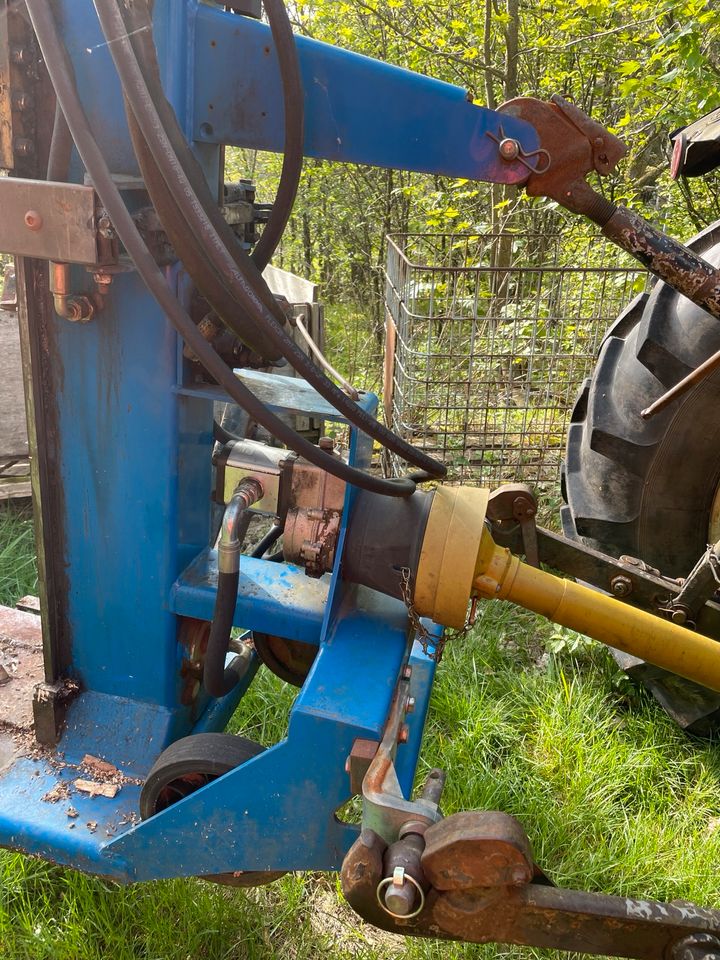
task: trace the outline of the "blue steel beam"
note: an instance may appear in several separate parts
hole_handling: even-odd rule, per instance
[[[339,821],[335,813],[349,797],[351,782],[343,766],[356,738],[380,739],[407,648],[407,613],[404,604],[368,590],[339,583],[332,621],[310,674],[292,709],[287,739],[106,844],[102,852],[113,872],[132,863],[132,878],[138,880],[236,870],[338,869],[359,828]],[[423,715],[432,685],[418,686],[419,710]],[[398,747],[414,756],[418,744]]]
[[[523,183],[530,173],[524,163],[502,161],[488,132],[498,137],[501,124],[506,135],[517,139],[527,153],[539,148],[537,133],[530,124],[473,104],[464,89],[298,35],[296,41],[304,85],[305,101],[305,155],[312,157],[503,183]],[[195,41],[193,135],[200,142],[221,143],[278,152],[283,150],[283,104],[277,56],[269,29],[262,23],[228,14],[214,6],[199,7],[194,32]]]

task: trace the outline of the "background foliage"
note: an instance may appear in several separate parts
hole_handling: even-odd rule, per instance
[[[683,238],[718,217],[717,179],[673,184],[668,176],[669,133],[720,103],[720,20],[711,0],[530,0],[340,0],[300,0],[293,6],[296,31],[466,87],[478,103],[494,107],[514,96],[564,94],[625,139],[630,151],[614,181],[603,184],[606,193],[630,203]],[[359,305],[376,328],[380,325],[381,282],[379,269],[384,261],[383,237],[389,232],[462,230],[481,233],[493,228],[514,209],[528,206],[514,191],[482,184],[356,166],[343,167],[309,159],[306,163],[299,199],[281,251],[282,265],[322,283],[325,302]],[[238,154],[233,157],[234,170],[256,175],[264,200],[271,200],[278,166],[276,157]]]

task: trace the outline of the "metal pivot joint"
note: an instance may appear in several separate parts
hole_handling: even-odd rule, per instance
[[[387,874],[388,859],[392,862],[392,848],[373,830],[365,828],[347,855],[341,872],[342,890],[351,906],[365,919],[386,930],[412,936],[527,945],[652,960],[715,960],[719,945],[720,911],[704,910],[685,903],[663,903],[561,889],[554,886],[534,864],[529,839],[516,819],[500,812],[474,811],[452,815],[425,830],[419,862],[425,884],[421,906],[407,913],[389,910],[378,894],[393,890],[396,881],[406,883],[407,872]],[[390,903],[405,906],[397,893]]]

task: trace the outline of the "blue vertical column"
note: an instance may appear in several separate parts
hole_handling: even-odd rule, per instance
[[[106,307],[90,324],[75,325],[56,317],[60,389],[56,398],[60,423],[61,477],[65,493],[66,557],[72,649],[71,671],[85,689],[146,702],[173,712],[179,732],[186,722],[178,700],[177,620],[168,610],[169,589],[187,558],[186,553],[203,542],[208,527],[200,507],[185,524],[179,514],[180,490],[186,502],[202,503],[207,517],[209,490],[210,404],[198,409],[194,401],[180,402],[174,391],[178,375],[178,342],[174,331],[133,270],[115,277]],[[116,74],[90,0],[59,0],[57,8],[85,110],[113,174],[137,176]],[[153,12],[163,81],[183,126],[189,127],[187,68],[196,3],[183,0],[156,0]],[[79,289],[90,289],[91,276],[78,269],[73,276]],[[145,192],[134,190],[128,197],[131,205],[147,203]],[[84,171],[77,168],[74,179],[81,180]],[[183,485],[181,473],[192,480]]]

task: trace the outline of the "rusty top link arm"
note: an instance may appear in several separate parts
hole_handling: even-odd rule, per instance
[[[555,94],[549,103],[530,98],[517,98],[502,105],[498,112],[530,122],[539,134],[540,148],[537,155],[547,162],[531,167],[525,186],[529,195],[549,197],[567,209],[586,216],[599,225],[604,235],[638,260],[652,273],[720,320],[720,271],[683,245],[664,234],[639,215],[606,199],[589,185],[586,178],[593,170],[602,176],[612,172],[627,150],[622,141],[563,98]],[[641,414],[646,417],[658,412],[720,365],[719,353],[677,384]],[[498,149],[502,159],[513,159],[513,141],[498,139]]]

